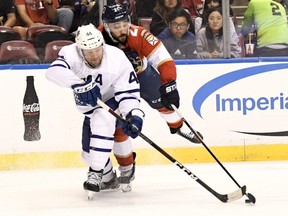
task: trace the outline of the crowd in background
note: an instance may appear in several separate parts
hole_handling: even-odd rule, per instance
[[[132,24],[137,25],[141,25],[161,40],[171,55],[175,59],[197,59],[224,58],[223,54],[224,46],[229,46],[224,40],[223,31],[223,23],[222,0],[106,0],[107,4],[111,4],[118,3],[124,5],[130,15]],[[59,40],[68,40],[73,42],[76,29],[83,24],[92,23],[97,27],[101,22],[99,15],[101,12],[101,2],[93,0],[6,0],[0,2],[0,44],[12,40],[19,40],[26,41],[35,46],[38,55],[43,59],[46,46],[48,42]],[[238,0],[229,0],[229,27],[230,58],[236,58],[256,56],[288,56],[288,33],[286,7],[287,0],[247,0],[247,8],[244,14],[244,18],[240,26],[232,9],[233,2]],[[44,36],[34,40],[32,31],[33,27],[37,31],[41,30]],[[43,32],[45,26],[50,27],[55,26],[59,27],[53,29],[54,34],[50,33],[45,36]],[[2,47],[0,50],[0,62],[3,62],[1,56],[6,56],[5,52],[1,54]],[[142,24],[143,19],[147,21],[147,25]],[[12,36],[15,32],[18,36]]]

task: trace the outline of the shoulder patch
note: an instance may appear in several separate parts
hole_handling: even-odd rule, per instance
[[[141,33],[141,36],[149,43],[153,46],[155,46],[157,44],[158,40],[157,38],[148,31],[147,30],[143,30]]]

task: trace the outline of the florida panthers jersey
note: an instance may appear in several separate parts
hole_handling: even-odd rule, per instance
[[[165,47],[160,40],[147,30],[140,26],[136,26],[131,24],[128,35],[127,43],[123,45],[124,44],[117,44],[113,42],[108,34],[104,29],[103,25],[99,26],[99,30],[101,30],[105,39],[106,43],[111,45],[116,46],[121,49],[130,49],[138,53],[139,57],[143,60],[143,66],[142,71],[144,71],[147,64],[147,60],[155,68],[159,71],[162,84],[166,83],[172,80],[176,80],[176,67],[174,61],[169,53]]]
[[[82,84],[84,79],[89,75],[93,77],[99,88],[104,102],[114,97],[117,102],[119,102],[119,112],[125,116],[131,109],[139,107],[140,98],[139,87],[139,82],[135,72],[131,64],[122,51],[115,47],[104,44],[103,58],[101,64],[96,68],[92,68],[87,64],[82,55],[82,51],[78,49],[76,44],[71,45],[65,46],[60,50],[59,55],[60,57],[53,62],[47,71],[46,74],[47,79],[63,87],[70,87],[76,84]],[[82,105],[76,104],[78,109],[83,113],[88,113],[95,108],[88,105]]]

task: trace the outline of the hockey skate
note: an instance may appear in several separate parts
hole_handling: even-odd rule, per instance
[[[95,194],[96,193],[100,191],[100,186],[103,174],[103,170],[99,171],[98,172],[93,170],[90,168],[88,173],[88,177],[87,181],[85,181],[83,185],[84,189],[88,191],[88,200],[94,199],[93,198]]]
[[[197,137],[190,129],[186,124],[184,124],[179,128],[178,129],[176,133],[181,136],[190,141],[191,142],[195,143],[197,144],[202,142],[197,138]],[[197,131],[195,131],[199,137],[200,137],[202,141],[203,139],[203,137],[201,133]]]
[[[115,171],[113,171],[113,175],[112,179],[107,182],[101,182],[100,186],[100,190],[116,189],[118,189],[120,186],[117,176]]]
[[[132,182],[135,178],[135,161],[131,169],[128,169],[125,167],[120,166],[119,168],[120,174],[120,178],[119,176],[118,180],[121,186],[122,191],[125,192],[130,192],[132,189]]]

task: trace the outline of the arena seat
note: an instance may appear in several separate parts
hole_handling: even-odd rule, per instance
[[[28,28],[26,37],[28,42],[31,42],[34,46],[40,59],[44,59],[45,51],[46,46],[49,42],[57,40],[72,40],[72,37],[61,27],[53,25],[44,25],[42,26],[32,26]]]
[[[58,54],[61,48],[64,46],[68,45],[73,44],[73,42],[68,40],[56,40],[51,42],[50,42],[46,44],[45,51],[44,62],[49,63],[55,60],[58,56]]]
[[[0,26],[0,45],[5,42],[7,41],[16,40],[21,40],[20,34],[14,31],[13,28],[4,26]]]
[[[26,41],[20,40],[13,40],[11,41],[7,41],[1,44],[0,51],[0,63],[3,64],[9,64],[7,63],[14,64],[26,64],[41,63],[41,61],[38,55],[37,54],[35,47],[30,43]]]
[[[144,27],[145,29],[150,31],[150,24],[152,20],[152,17],[139,17],[138,20],[138,25]]]

